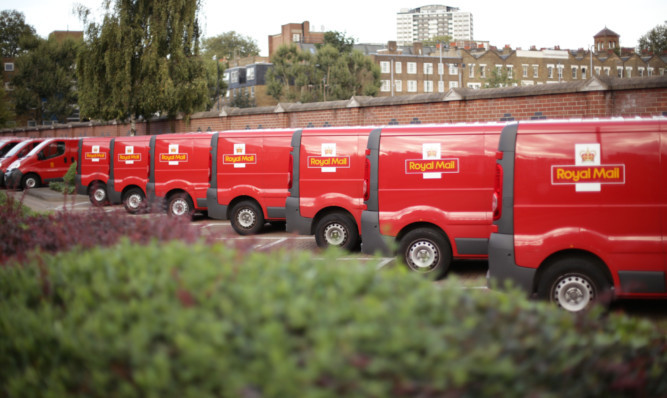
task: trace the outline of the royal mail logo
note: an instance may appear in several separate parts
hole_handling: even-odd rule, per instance
[[[102,159],[106,159],[106,153],[85,152],[85,158],[88,159],[94,160],[97,159],[97,160]]]
[[[436,173],[459,173],[459,158],[447,158],[445,159],[435,159],[431,160],[425,159],[410,159],[406,160],[406,174]]]
[[[223,157],[223,164],[235,164],[233,165],[242,164],[257,164],[257,158],[256,154],[244,154],[240,155],[232,154],[224,154]]]
[[[188,154],[186,153],[161,153],[159,158],[161,162],[187,162],[188,160]]]
[[[126,162],[141,161],[141,154],[139,153],[131,153],[127,154],[119,154],[118,156],[118,160]]]
[[[552,166],[552,184],[568,184],[589,183],[612,184],[625,184],[625,165],[619,164],[615,165],[585,166]]]
[[[574,154],[575,160],[575,165],[552,165],[551,170],[551,181],[552,185],[575,185],[576,192],[601,192],[601,185],[610,184],[625,184],[625,164],[601,164],[601,152],[599,143],[590,143],[588,144],[575,144]]]
[[[308,168],[350,168],[350,156],[308,156]]]

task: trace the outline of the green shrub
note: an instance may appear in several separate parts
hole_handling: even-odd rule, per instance
[[[49,183],[49,188],[56,191],[61,192],[68,194],[73,194],[76,190],[76,182],[75,182],[77,162],[73,162],[67,172],[64,176],[62,182],[58,181],[54,181]]]
[[[33,255],[26,263],[0,267],[0,395],[10,397],[390,397],[456,397],[667,396],[667,343],[649,322],[613,315],[602,317],[598,312],[578,317],[541,303],[525,301],[523,295],[442,287],[398,268],[377,272],[373,266],[335,260],[340,253],[330,252],[323,261],[306,252],[249,253],[220,247],[178,242],[140,246],[124,241],[116,247],[50,255]]]

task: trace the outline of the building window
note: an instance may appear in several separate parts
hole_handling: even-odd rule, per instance
[[[584,66],[582,66],[581,69],[581,77],[582,79],[586,79],[587,77],[587,68]]]
[[[468,88],[477,89],[481,89],[481,83],[469,83],[467,84]]]
[[[407,73],[410,74],[416,74],[417,72],[417,64],[414,62],[408,62],[407,65]]]
[[[13,72],[14,70],[14,63],[10,62],[6,62],[5,64],[4,62],[4,70],[7,72]]]
[[[572,66],[571,71],[572,75],[572,79],[577,79],[578,66]]]
[[[480,77],[482,78],[486,78],[486,74],[485,69],[486,71],[486,66],[485,64],[481,64],[479,68],[480,73]]]
[[[639,67],[638,70],[638,76],[643,77],[644,77],[644,73],[645,69],[643,67]]]
[[[469,69],[469,76],[470,78],[474,78],[475,76],[475,64],[469,64],[468,71]]]
[[[523,66],[522,64],[522,77],[524,78],[528,78],[529,68],[529,66],[524,64]]]
[[[594,66],[595,72],[595,74],[598,76],[600,76],[601,71],[601,67],[596,66],[595,68]]]
[[[12,86],[11,82],[5,82],[4,87],[5,90],[8,91],[13,91],[14,89],[14,87]]]
[[[506,66],[507,70],[507,75],[509,79],[513,79],[513,65],[508,65]]]
[[[423,73],[427,75],[432,75],[433,73],[433,64],[431,63],[424,63],[423,66]]]
[[[647,69],[648,75],[649,77],[653,76],[654,68],[652,67],[648,67]]]
[[[445,89],[445,84],[442,80],[438,82],[438,92],[443,93]]]
[[[402,92],[402,80],[396,80],[395,82],[394,80],[395,90],[397,92]]]
[[[293,33],[292,37],[292,41],[295,43],[300,43],[301,41],[301,34],[299,33]]]
[[[239,71],[237,70],[232,70],[231,72],[230,83],[235,84],[239,83]]]
[[[557,67],[558,77],[559,81],[563,80],[563,73],[564,65],[560,65],[560,63]]]
[[[534,78],[538,78],[539,76],[539,65],[533,65],[533,76]]]
[[[255,86],[251,86],[250,89],[250,94],[251,98],[254,98],[255,96]]]
[[[394,63],[395,69],[395,73],[400,74],[402,73],[402,63],[400,62],[396,62]]]
[[[425,80],[427,81],[424,81],[424,92],[427,93],[433,92],[433,81],[429,80]]]
[[[449,64],[449,75],[458,75],[458,64]]]
[[[391,81],[389,80],[381,80],[381,92],[389,92],[391,87]]]
[[[606,76],[610,76],[610,67],[604,67],[603,70]]]
[[[551,79],[555,78],[554,77],[554,65],[547,65],[548,78]]]
[[[246,75],[246,80],[248,81],[255,80],[255,67],[251,67],[246,69],[247,77]]]
[[[389,73],[391,72],[390,67],[390,62],[388,61],[381,61],[380,63],[381,69],[381,73]]]
[[[456,81],[450,81],[449,84],[450,89],[457,88],[458,88],[458,82]]]
[[[626,77],[629,78],[633,77],[632,76],[632,69],[634,68],[630,67],[626,67],[625,69],[626,73]]]
[[[438,73],[439,75],[443,75],[444,73],[444,64],[442,63],[438,63]]]
[[[617,77],[622,78],[623,76],[623,68],[621,67],[617,67]]]
[[[417,81],[415,80],[408,80],[408,87],[407,91],[410,92],[417,92]]]

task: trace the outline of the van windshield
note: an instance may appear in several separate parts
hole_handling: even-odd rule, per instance
[[[28,141],[23,141],[19,143],[3,156],[3,158],[8,158],[17,155],[18,158],[23,158],[30,150],[34,146],[34,142],[30,140],[26,140]]]
[[[34,155],[38,153],[43,148],[50,143],[55,142],[51,140],[46,140],[44,141],[32,149],[26,156],[27,157],[33,156]]]

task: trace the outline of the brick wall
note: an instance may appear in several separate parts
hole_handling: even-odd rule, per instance
[[[161,119],[137,124],[137,135],[198,131],[209,131],[367,125],[407,124],[414,123],[446,123],[544,119],[667,116],[667,76],[631,79],[605,78],[594,78],[587,81],[513,88],[477,90],[459,88],[443,94],[423,94],[411,96],[385,97],[354,97],[347,101],[305,104],[280,104],[276,106],[244,109],[224,108],[220,111],[199,113],[192,116],[187,124],[183,119],[169,120]],[[129,125],[116,123],[76,123],[58,126],[0,130],[0,136],[19,136],[42,137],[123,136],[129,134]]]

